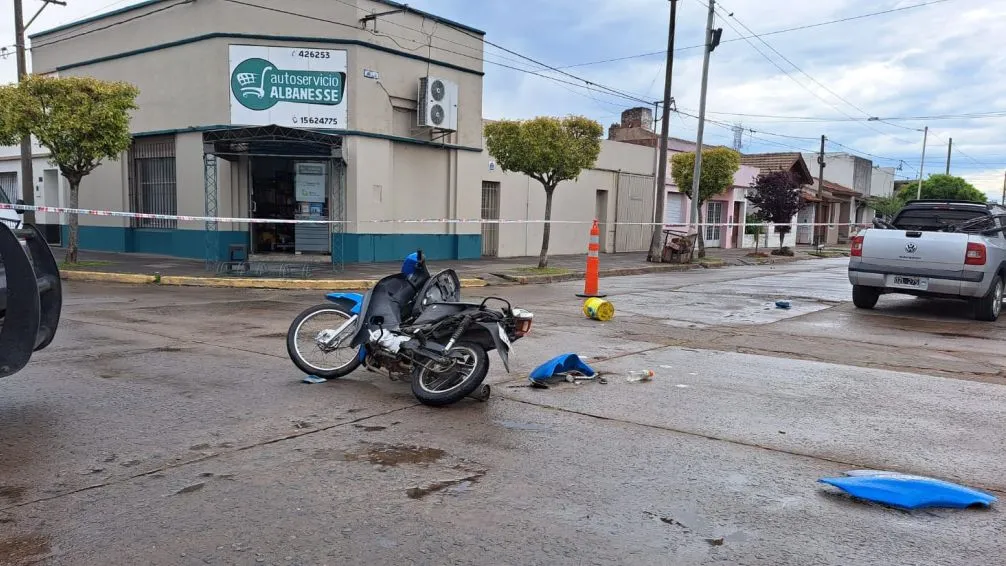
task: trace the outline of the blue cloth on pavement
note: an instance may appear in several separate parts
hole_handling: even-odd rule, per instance
[[[855,497],[908,510],[929,507],[966,508],[975,505],[986,507],[997,501],[996,497],[978,490],[934,478],[873,470],[848,471],[848,477],[822,478],[817,481],[839,488]]]
[[[560,355],[548,361],[534,369],[529,376],[529,380],[533,382],[542,382],[552,378],[558,374],[573,372],[578,372],[588,377],[592,377],[596,375],[595,370],[585,363],[575,354],[570,353]]]

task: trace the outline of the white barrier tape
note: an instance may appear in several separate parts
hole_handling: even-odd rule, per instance
[[[157,214],[42,206],[35,206],[0,203],[0,210],[32,211],[41,213],[72,214],[92,216],[199,222],[261,224],[316,224],[335,225],[358,224],[546,224],[544,219],[466,219],[432,218],[380,220],[326,220],[219,217]],[[783,224],[763,223],[757,224],[732,222],[734,223],[702,223],[702,228],[713,227],[771,227],[775,226],[800,227],[871,227],[873,223],[793,223]],[[690,228],[695,224],[684,223],[619,222],[600,223],[609,226],[656,226]],[[594,220],[553,220],[548,223],[559,224],[592,225]]]

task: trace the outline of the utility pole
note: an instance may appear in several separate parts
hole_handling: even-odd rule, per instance
[[[657,223],[657,212],[656,208],[658,200],[659,187],[657,182],[658,178],[659,158],[659,140],[655,140],[653,165],[652,168],[654,180],[654,207],[650,222]],[[657,125],[660,120],[658,113],[659,111],[659,101],[653,103],[653,122],[651,128],[655,133],[657,130]]]
[[[29,135],[22,138],[20,146],[21,174],[21,190],[23,202],[30,206],[34,206],[34,177],[32,164],[31,137]],[[19,84],[27,78],[27,71],[25,41],[25,27],[23,19],[23,11],[22,0],[14,0],[14,15],[17,71]],[[34,211],[25,211],[23,215],[23,222],[34,224],[35,220]]]
[[[66,2],[59,0],[43,0],[43,5],[25,26],[23,19],[23,0],[14,0],[14,16],[16,55],[18,82],[24,81],[28,76],[26,57],[26,30],[50,3],[66,6]],[[24,136],[21,141],[20,153],[22,198],[25,205],[34,206],[34,178],[32,158],[31,136]],[[23,222],[34,224],[36,220],[34,211],[25,211],[23,215]]]
[[[1004,179],[1003,190],[1002,201],[1001,205],[1006,206],[1006,174],[1004,174]]]
[[[826,166],[825,157],[825,152],[826,136],[822,134],[821,139],[820,150],[818,158],[819,169],[818,182],[818,197],[822,199],[824,176],[824,171]],[[815,214],[815,224],[823,222],[821,221],[830,221],[830,219],[817,219]],[[820,232],[816,227],[812,227],[811,233]],[[829,209],[823,206],[821,208],[822,213]],[[825,242],[817,241],[816,240],[815,245],[819,244],[823,245]],[[820,230],[825,232],[827,230]]]
[[[49,4],[57,4],[65,7],[66,2],[59,0],[42,0],[42,6],[31,18],[25,26],[24,19],[24,7],[21,0],[14,0],[14,43],[17,54],[17,81],[22,82],[28,75],[28,64],[25,45],[24,33],[28,28]],[[31,167],[31,136],[25,136],[21,141],[21,197],[26,205],[35,206],[35,190],[34,173]],[[23,218],[25,223],[35,224],[35,212],[31,210],[25,210]]]
[[[926,126],[924,130],[924,140],[923,144],[922,155],[919,172],[919,176],[917,194],[917,199],[921,199],[921,191],[923,179],[924,166],[925,162],[926,147],[928,134],[928,126]]]
[[[953,140],[952,138],[949,138],[947,157],[946,166],[946,175],[950,176],[950,170],[951,156]]]
[[[670,12],[664,88],[660,135],[657,146],[657,168],[655,212],[655,222],[652,233],[648,256],[648,262],[661,262],[663,253],[661,238],[663,231],[664,212],[666,197],[667,162],[667,140],[669,133],[669,116],[671,104],[671,93],[673,69],[677,0],[670,0]]]
[[[699,209],[698,204],[701,169],[705,113],[710,55],[718,44],[723,29],[713,30],[713,25],[715,5],[715,0],[709,0],[707,21],[705,37],[705,44],[700,99],[699,115],[696,144],[696,152],[691,195],[691,210],[692,222],[695,226],[697,234],[697,241],[703,243],[703,235],[699,230]]]

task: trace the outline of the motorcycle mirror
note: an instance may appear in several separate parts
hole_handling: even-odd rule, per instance
[[[17,199],[16,204],[19,205],[25,205],[25,201],[22,199]],[[17,215],[22,215],[26,212],[22,210],[16,210]]]

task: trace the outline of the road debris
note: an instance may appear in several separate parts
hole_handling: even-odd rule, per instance
[[[789,300],[779,300],[775,302],[776,307],[780,309],[789,309],[793,306]]]
[[[910,510],[933,507],[964,509],[975,506],[989,508],[998,498],[987,493],[957,484],[933,478],[888,471],[870,470],[854,470],[845,473],[847,477],[822,478],[817,481],[833,486],[854,497],[898,508]]]
[[[597,378],[599,374],[592,368],[584,362],[575,353],[567,353],[555,357],[534,369],[528,377],[534,387],[548,388],[548,383],[554,383],[560,381],[575,383],[579,380],[589,380]]]
[[[655,374],[652,370],[646,369],[648,370],[635,370],[628,372],[626,377],[626,381],[631,383],[642,382],[647,382],[651,381]]]

